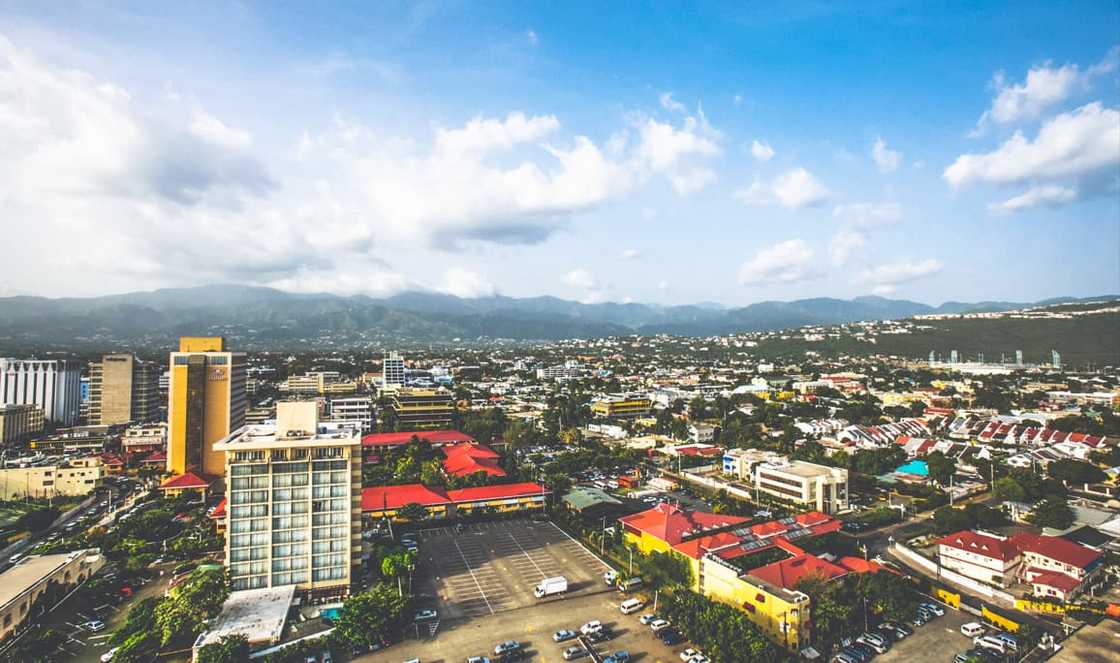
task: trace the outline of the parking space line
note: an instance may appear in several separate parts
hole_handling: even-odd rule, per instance
[[[452,540],[455,546],[463,560],[468,566],[468,570],[477,588],[482,594],[482,598],[491,614],[495,613],[480,585],[474,573],[466,559],[457,541]]]

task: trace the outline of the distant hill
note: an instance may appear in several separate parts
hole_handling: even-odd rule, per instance
[[[936,307],[912,301],[867,296],[849,300],[817,298],[786,302],[767,301],[733,309],[707,303],[677,306],[612,303],[587,304],[548,296],[525,298],[494,296],[470,299],[432,292],[406,292],[386,298],[324,294],[295,294],[268,288],[231,285],[213,285],[192,288],[168,289],[89,298],[51,298],[23,296],[0,298],[0,342],[7,345],[31,343],[105,343],[114,341],[163,343],[181,334],[218,332],[242,339],[246,345],[287,345],[301,343],[355,344],[388,340],[423,342],[501,338],[519,340],[547,340],[640,334],[710,335],[873,320],[898,319],[920,314],[1007,310],[1033,305],[1012,302],[946,303]],[[1108,298],[1047,300],[1051,304],[1073,304]]]

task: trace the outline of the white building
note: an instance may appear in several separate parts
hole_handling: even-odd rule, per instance
[[[382,388],[402,387],[405,383],[405,370],[403,357],[397,352],[393,351],[385,354],[383,360],[382,383]]]
[[[847,470],[787,458],[773,452],[754,449],[728,449],[723,456],[723,472],[750,484],[757,493],[765,493],[782,499],[809,506],[825,513],[831,514],[846,510],[848,506],[848,475]]]
[[[320,423],[315,401],[277,403],[277,422],[258,426],[245,426],[213,446],[215,450],[224,452],[227,478],[226,537],[225,554],[233,591],[290,585],[319,598],[337,598],[348,594],[354,567],[360,564],[361,480],[361,434],[355,425],[340,423]]]
[[[67,360],[45,360],[0,358],[0,404],[34,404],[42,408],[45,420],[64,426],[72,426],[77,423],[81,405],[81,386],[80,367],[78,362]]]
[[[1022,560],[1019,550],[1008,538],[986,532],[962,531],[945,537],[939,541],[939,557],[941,566],[984,583],[1005,587],[1015,579]]]
[[[371,432],[373,420],[371,399],[367,396],[356,396],[352,397],[334,397],[328,403],[330,419],[335,422],[355,422],[359,424],[363,433]]]

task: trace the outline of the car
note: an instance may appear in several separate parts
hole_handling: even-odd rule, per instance
[[[552,637],[555,642],[563,642],[577,637],[577,634],[573,631],[567,629],[563,629],[554,633]]]
[[[980,636],[984,634],[986,630],[984,626],[978,622],[974,621],[961,625],[960,630],[961,634],[967,637],[972,638]]]
[[[699,655],[688,662],[691,663],[712,663],[711,659],[703,655]]]
[[[651,622],[657,619],[657,616],[651,613],[647,613],[639,616],[639,623],[643,625],[647,625]]]
[[[866,663],[871,660],[872,653],[868,648],[851,645],[842,649],[840,653],[846,654],[850,658],[854,659],[858,663]]]
[[[883,638],[872,639],[867,637],[868,634],[864,634],[857,638],[856,643],[864,645],[874,651],[875,653],[882,654],[888,650],[889,646]]]
[[[669,627],[671,623],[666,620],[662,619],[655,619],[649,623],[649,626],[655,633]]]
[[[114,647],[105,652],[101,655],[99,660],[103,663],[109,663],[112,661],[113,657],[120,648],[119,645],[118,647]]]
[[[467,663],[490,663],[490,659],[485,656],[473,656],[467,658]]]
[[[895,631],[900,635],[900,639],[907,637],[913,634],[913,630],[905,625],[897,623],[892,624]]]
[[[992,637],[1003,642],[1010,651],[1018,651],[1018,640],[1013,636],[1004,632],[996,632],[991,634]]]
[[[515,640],[507,640],[497,644],[494,649],[494,653],[497,655],[503,655],[515,651],[520,650],[521,644]]]
[[[674,628],[670,627],[658,633],[657,636],[666,646],[673,646],[683,641],[683,638],[679,632]]]
[[[929,620],[921,615],[920,613],[916,613],[910,620],[909,624],[914,627],[920,627],[927,623]]]
[[[608,628],[604,627],[603,629],[592,633],[586,636],[588,640],[594,643],[604,642],[613,638],[614,636],[613,632]]]
[[[687,663],[692,660],[692,659],[701,655],[701,652],[695,649],[691,648],[687,648],[679,654],[679,658],[684,662]]]
[[[924,602],[919,605],[925,608],[929,611],[938,616],[944,616],[945,612],[944,608],[939,605],[935,603],[929,602]]]
[[[627,663],[632,658],[627,650],[621,650],[603,658],[603,663]]]
[[[508,651],[498,657],[498,663],[509,663],[527,658],[528,658],[528,653],[523,649],[518,649],[516,650]]]
[[[601,621],[597,620],[593,620],[586,623],[580,627],[580,634],[587,635],[602,630],[603,627]]]
[[[84,628],[92,632],[98,632],[103,630],[107,627],[104,622],[100,620],[90,620],[80,625]]]
[[[564,650],[562,654],[564,660],[573,660],[588,655],[588,652],[582,646],[571,646]]]
[[[845,652],[839,652],[830,659],[830,663],[861,663],[858,659]]]
[[[415,658],[408,659],[403,663],[421,663],[421,659],[417,657]]]
[[[430,621],[438,619],[438,611],[431,609],[424,609],[415,613],[414,620],[417,622]]]

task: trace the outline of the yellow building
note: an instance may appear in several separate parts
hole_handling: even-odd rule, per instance
[[[76,496],[88,494],[99,485],[103,474],[103,468],[99,459],[94,456],[76,459],[63,464],[25,467],[13,467],[0,469],[0,499],[45,498],[63,496]]]
[[[757,625],[769,639],[791,651],[798,651],[801,644],[809,641],[811,618],[810,597],[802,592],[786,589],[744,573],[730,563],[708,553],[699,560],[698,592],[704,596],[733,606],[743,611],[751,621]]]
[[[392,394],[391,407],[395,415],[398,429],[403,431],[436,428],[447,428],[451,427],[455,406],[453,394],[445,389],[411,389],[401,388]]]
[[[0,405],[0,444],[7,445],[24,442],[32,436],[42,433],[44,428],[44,420],[43,411],[38,405],[32,404]]]
[[[227,351],[222,337],[182,337],[179,350],[170,354],[170,380],[168,392],[168,430],[167,471],[177,476],[192,471],[215,477],[225,475],[225,456],[214,448],[214,444],[242,426],[247,408],[246,385],[246,366],[244,354]]]
[[[648,416],[652,407],[652,400],[646,396],[634,395],[614,395],[594,401],[591,405],[592,415],[610,418],[638,418]]]

